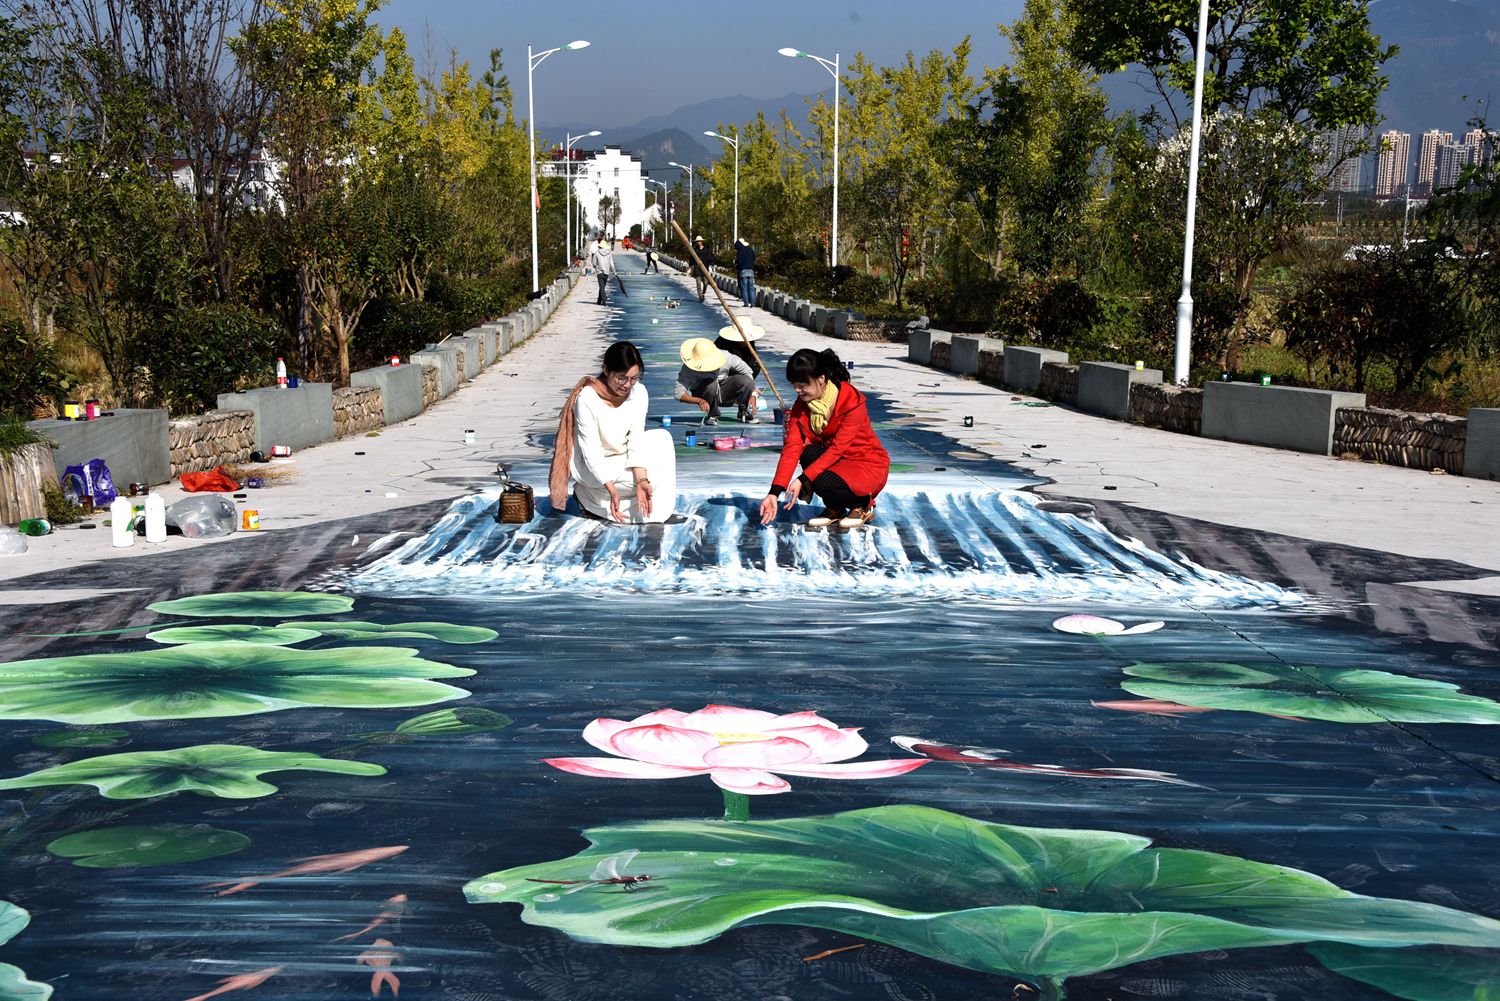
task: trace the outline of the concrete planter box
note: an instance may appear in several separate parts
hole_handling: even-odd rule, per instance
[[[463,354],[463,361],[462,377],[464,381],[474,378],[482,371],[484,363],[484,351],[482,343],[478,337],[466,334],[452,336],[444,343],[455,347]]]
[[[766,309],[770,294],[764,287],[757,287],[755,290],[755,305],[763,309]]]
[[[944,331],[929,328],[911,331],[908,340],[908,361],[927,366],[932,364],[932,347],[934,343],[950,344],[952,339],[953,335]]]
[[[1041,385],[1042,365],[1049,362],[1064,364],[1068,363],[1068,352],[1033,347],[1005,346],[1004,351],[1004,381],[1007,386],[1024,391],[1032,390]]]
[[[1203,437],[1276,447],[1322,455],[1331,455],[1337,409],[1344,407],[1365,407],[1366,394],[1277,386],[1266,387],[1248,383],[1209,382],[1205,384],[1201,433]]]
[[[494,324],[487,324],[471,332],[471,336],[477,336],[482,346],[483,352],[482,365],[487,367],[495,362],[499,358],[498,339],[498,332]]]
[[[1490,408],[1472,408],[1468,412],[1463,475],[1477,478],[1500,479],[1500,409]]]
[[[509,354],[513,346],[515,324],[512,318],[503,318],[495,322],[497,342],[497,358]]]
[[[532,316],[524,310],[519,310],[511,315],[511,321],[513,325],[513,346],[521,344],[529,337],[532,331]]]
[[[29,426],[57,442],[57,448],[50,450],[50,457],[59,478],[67,466],[81,464],[96,458],[104,461],[118,490],[124,493],[131,482],[164,483],[172,479],[167,411],[163,409],[116,409],[113,417],[100,417],[93,421],[39,420],[28,422]],[[325,391],[325,409],[331,435],[331,398]],[[301,390],[272,390],[282,395],[295,394]]]
[[[815,307],[810,301],[804,300],[799,300],[796,305],[794,321],[798,326],[809,327],[812,315]]]
[[[789,297],[787,301],[783,304],[783,310],[781,316],[791,322],[795,322],[798,311],[806,301],[804,300]]]
[[[1005,345],[1002,341],[980,335],[954,334],[951,339],[949,369],[956,374],[977,376],[979,372],[981,351],[987,349],[1003,353]]]
[[[534,301],[525,308],[530,317],[530,328],[533,333],[540,329],[546,319],[546,315],[543,305]]]
[[[331,440],[335,437],[333,410],[333,386],[328,383],[304,383],[296,389],[281,389],[277,387],[263,387],[244,392],[218,394],[217,409],[251,411],[254,415],[254,448],[268,454],[273,444],[300,448]]]
[[[1128,420],[1131,413],[1131,387],[1135,384],[1162,384],[1162,372],[1153,368],[1137,370],[1133,365],[1097,362],[1083,362],[1080,366],[1078,378],[1077,406],[1084,411],[1118,420]]]
[[[457,389],[459,382],[458,362],[456,350],[434,347],[411,354],[411,363],[436,369],[438,377],[438,392],[441,399],[450,395]]]
[[[835,311],[827,307],[818,306],[813,309],[811,319],[809,323],[810,329],[817,333],[822,334],[826,332],[829,320]]]
[[[420,414],[423,409],[423,367],[417,363],[393,367],[389,366],[376,367],[351,373],[351,387],[372,387],[380,389],[384,424],[389,426]]]

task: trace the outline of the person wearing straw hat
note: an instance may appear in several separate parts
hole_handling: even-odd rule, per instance
[[[617,275],[616,267],[613,256],[613,244],[600,233],[597,238],[589,258],[589,266],[596,274],[598,281],[598,293],[596,304],[602,306],[607,304],[606,292],[610,278]]]
[[[650,396],[640,381],[644,365],[638,349],[629,341],[617,341],[606,350],[599,375],[585,377],[576,384],[562,410],[549,478],[549,491],[554,511],[565,510],[571,482],[574,495],[585,512],[602,520],[636,524],[668,521],[675,496],[675,445],[669,430],[644,428]]]
[[[701,235],[695,235],[693,242],[693,249],[705,269],[711,269],[715,264],[715,259],[711,251],[706,247],[704,239]],[[702,273],[695,270],[694,275],[695,276],[697,297],[699,302],[704,302],[709,280]]]
[[[732,323],[720,329],[713,345],[744,362],[750,370],[753,378],[759,378],[761,371],[760,361],[750,344],[760,339],[766,333],[762,328],[740,318],[738,328]],[[760,395],[758,389],[754,389],[744,408],[746,415],[742,419],[747,423],[758,423],[760,419],[757,415],[760,408]]]
[[[787,363],[786,376],[799,398],[786,416],[783,446],[770,490],[759,506],[762,525],[775,521],[780,496],[785,495],[784,506],[789,510],[799,501],[818,496],[826,507],[807,522],[808,527],[856,528],[869,522],[874,516],[876,495],[886,486],[891,460],[874,431],[864,395],[849,381],[849,373],[833,350],[818,352],[803,348],[794,353]],[[792,476],[799,464],[802,468],[801,476]]]
[[[754,395],[755,376],[748,365],[737,356],[718,347],[706,337],[686,339],[679,348],[683,364],[679,371],[673,394],[676,400],[698,406],[705,414],[704,425],[716,425],[720,422],[721,408],[726,405],[738,406],[740,421],[754,424],[759,421],[753,411],[747,412],[747,405],[751,403]]]

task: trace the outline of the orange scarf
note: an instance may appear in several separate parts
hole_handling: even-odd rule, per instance
[[[562,410],[557,433],[554,455],[549,473],[549,493],[554,510],[560,512],[566,507],[574,442],[575,417],[574,410],[579,393],[586,387],[593,388],[602,401],[612,408],[618,407],[628,400],[629,392],[617,394],[611,390],[602,375],[583,377],[573,388]]]

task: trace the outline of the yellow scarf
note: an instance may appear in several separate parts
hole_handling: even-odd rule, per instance
[[[826,427],[838,397],[839,385],[830,379],[827,383],[823,392],[819,398],[809,402],[810,422],[812,430],[820,435]]]

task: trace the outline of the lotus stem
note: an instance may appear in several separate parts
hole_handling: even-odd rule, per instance
[[[750,801],[748,795],[722,790],[724,805],[724,821],[748,821],[750,817]]]

